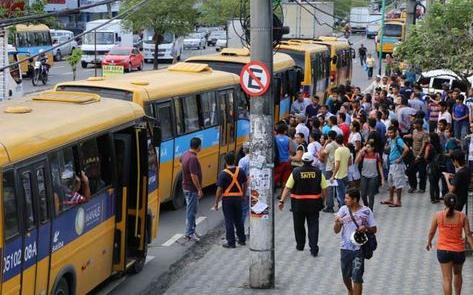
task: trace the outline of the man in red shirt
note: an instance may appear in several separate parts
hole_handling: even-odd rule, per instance
[[[346,122],[346,114],[344,113],[339,112],[337,116],[337,122],[338,126],[342,131],[344,140],[344,144],[347,144],[348,142],[349,137],[350,133],[350,128],[348,124]]]
[[[200,138],[195,137],[191,139],[190,145],[190,149],[181,156],[182,172],[182,186],[186,201],[186,238],[189,240],[199,241],[200,239],[195,231],[196,227],[196,221],[195,223],[199,200],[203,197],[202,184],[202,175],[201,166],[196,154],[200,152],[202,143]]]

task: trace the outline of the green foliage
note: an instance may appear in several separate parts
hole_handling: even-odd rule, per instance
[[[66,60],[69,64],[71,66],[73,74],[73,80],[76,80],[76,74],[77,66],[81,60],[83,53],[81,49],[79,48],[74,48],[70,56],[67,57]]]
[[[199,24],[204,25],[212,26],[225,25],[228,20],[239,15],[240,4],[240,0],[206,0],[199,9],[199,16],[198,20]]]
[[[161,35],[167,32],[173,33],[181,36],[186,34],[193,30],[196,18],[196,11],[194,7],[196,0],[154,0],[150,1],[135,12],[128,15],[125,19],[125,26],[130,29],[136,32],[146,29],[152,29],[156,35]],[[122,11],[127,9],[141,1],[139,0],[123,0],[121,7]]]
[[[44,8],[48,1],[46,0],[38,0],[33,3],[29,6],[27,5],[27,1],[23,0],[15,0],[18,2],[22,2],[26,3],[24,10],[20,10],[8,11],[4,7],[0,7],[0,19],[22,17],[20,16],[40,15],[45,13]],[[30,23],[35,24],[43,24],[47,25],[50,29],[60,29],[62,28],[60,24],[55,17],[50,17],[30,22]]]
[[[465,81],[467,77],[473,75],[473,33],[472,29],[473,19],[473,0],[452,0],[444,4],[438,2],[433,5],[425,18],[414,26],[412,25],[405,41],[396,48],[395,54],[396,58],[406,61],[409,64],[418,66],[424,71],[436,69],[448,69],[454,72]]]

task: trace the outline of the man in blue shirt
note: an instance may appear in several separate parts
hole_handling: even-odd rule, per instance
[[[238,167],[244,172],[248,179],[250,175],[250,159],[249,146],[249,142],[245,142],[243,145],[242,150],[245,155],[244,157],[240,159],[238,163]],[[242,200],[242,217],[243,223],[245,223],[249,210],[249,199],[250,195],[249,193],[249,189],[247,189]],[[248,183],[247,188],[249,188],[249,184]]]
[[[407,177],[405,173],[406,169],[406,165],[403,162],[403,158],[408,154],[409,150],[407,146],[404,142],[398,135],[397,130],[395,126],[390,126],[388,129],[390,152],[388,158],[389,169],[388,176],[388,182],[390,189],[389,196],[389,200],[382,201],[381,204],[389,205],[389,207],[401,207],[401,199],[402,189],[407,183]],[[394,202],[394,193],[396,190],[397,202]]]

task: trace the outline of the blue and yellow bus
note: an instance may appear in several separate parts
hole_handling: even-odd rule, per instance
[[[129,270],[137,272],[143,268],[147,252],[147,245],[151,238],[151,219],[147,201],[150,178],[156,180],[157,166],[149,166],[148,162],[157,163],[154,147],[150,145],[149,129],[142,108],[134,103],[109,99],[102,99],[99,95],[87,93],[64,93],[48,92],[35,95],[30,99],[20,99],[4,102],[0,106],[0,245],[2,260],[2,274],[0,289],[2,294],[86,294],[112,275]],[[154,133],[158,137],[159,132],[155,128]]]
[[[325,96],[326,96],[329,84],[330,72],[330,52],[327,46],[315,44],[302,43],[291,41],[282,41],[278,44],[277,51],[279,52],[287,54],[293,58],[298,68],[300,68],[303,74],[302,85],[304,93],[308,96],[316,95],[320,97],[322,103]]]
[[[19,24],[9,29],[13,33],[9,35],[14,37],[10,43],[17,49],[19,60],[27,59],[29,57],[38,54],[40,50],[44,51],[48,59],[48,63],[51,67],[54,63],[52,51],[46,51],[53,47],[49,27],[43,24],[32,25]],[[29,74],[29,67],[30,62],[24,62],[20,64],[21,72],[25,75]]]
[[[202,167],[204,187],[215,184],[218,172],[222,169],[224,161],[223,156],[230,151],[239,151],[243,143],[249,138],[249,101],[239,88],[239,76],[230,73],[214,70],[205,64],[178,63],[162,70],[127,74],[122,76],[90,78],[86,80],[61,83],[56,86],[57,91],[75,91],[94,93],[106,97],[136,102],[144,108],[146,114],[160,121],[162,133],[162,141],[160,154],[159,193],[162,202],[170,202],[174,208],[179,208],[185,205],[185,199],[181,188],[182,177],[180,157],[188,149],[191,138],[198,137],[202,139],[202,150],[198,155]]]
[[[286,54],[277,52],[273,56],[273,85],[274,101],[275,107],[274,112],[276,121],[288,116],[290,111],[290,105],[296,94],[300,89],[300,83],[302,76],[301,70],[297,69],[294,59],[290,56]],[[244,65],[250,62],[250,51],[245,48],[238,49],[232,48],[224,48],[222,51],[216,54],[189,57],[185,62],[188,63],[207,63],[211,68],[240,75],[242,69]]]

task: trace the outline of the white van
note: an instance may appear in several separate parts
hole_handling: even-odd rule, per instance
[[[74,34],[72,31],[64,30],[55,30],[51,29],[50,32],[53,44],[53,46],[57,45],[72,39],[72,41],[59,47],[55,49],[53,49],[53,57],[55,61],[59,61],[62,60],[62,57],[66,56],[71,54],[74,49],[78,47],[78,43],[74,39]]]
[[[103,58],[109,51],[112,48],[118,45],[124,47],[133,47],[133,36],[132,32],[124,29],[120,20],[117,19],[98,29],[87,34],[83,37],[83,41],[81,47],[83,53],[81,61],[81,65],[84,69],[90,64],[96,64],[100,65]],[[86,23],[86,32],[108,21],[106,18],[102,20],[97,20]]]
[[[163,34],[163,39],[161,43],[158,48],[158,60],[162,60],[173,61],[175,58],[178,62],[181,58],[183,50],[183,37],[176,36],[175,34],[167,32],[168,33]],[[143,50],[144,60],[147,64],[153,62],[155,50],[155,43],[153,40],[153,36],[154,34],[152,30],[145,30],[143,34]]]
[[[417,82],[421,85],[424,93],[440,93],[444,90],[442,88],[443,84],[447,84],[450,89],[460,88],[462,94],[466,93],[468,89],[468,85],[465,83],[452,71],[444,69],[437,70],[433,70],[422,73]],[[469,82],[473,84],[473,77],[468,77]]]

